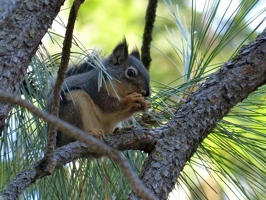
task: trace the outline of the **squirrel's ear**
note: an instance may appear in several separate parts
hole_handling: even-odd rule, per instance
[[[135,48],[131,53],[130,55],[138,59],[139,61],[140,59],[140,54],[137,48]]]
[[[115,65],[119,65],[123,63],[127,59],[128,55],[128,47],[126,39],[125,39],[115,47],[110,57],[111,57],[111,62]]]

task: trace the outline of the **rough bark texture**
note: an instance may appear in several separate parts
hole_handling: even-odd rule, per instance
[[[226,63],[203,84],[199,88],[178,111],[173,119],[163,127],[155,129],[137,130],[123,134],[111,135],[107,137],[107,143],[121,150],[128,149],[139,149],[151,152],[147,161],[141,177],[143,181],[154,193],[160,199],[166,199],[168,195],[171,191],[185,164],[192,156],[199,145],[221,119],[239,102],[245,98],[253,91],[263,84],[265,84],[266,78],[266,31],[264,31],[253,43],[243,48],[235,59]],[[41,39],[49,27],[64,1],[62,0],[48,0],[32,1],[23,1],[10,18],[2,25],[3,29],[0,32],[0,89],[13,94],[17,93],[21,82],[26,72],[29,61],[36,51]],[[93,153],[78,143],[74,143],[58,149],[55,153],[56,166],[61,166],[65,163],[80,157]],[[40,170],[35,168],[40,164],[36,163],[16,176],[14,180],[10,183],[9,188],[13,188],[18,191],[22,188],[22,184],[31,184],[37,179],[45,175]],[[3,126],[5,118],[9,111],[10,107],[0,102],[0,126]],[[140,199],[133,192],[130,197],[132,199]]]
[[[106,142],[109,146],[114,147],[121,151],[131,149],[132,146],[134,150],[135,149],[142,149],[148,152],[152,146],[153,148],[155,143],[162,135],[160,131],[153,131],[133,130],[125,132],[122,136],[120,133],[116,134],[108,135],[106,138]],[[22,171],[17,175],[14,178],[0,196],[0,199],[11,199],[9,200],[17,199],[18,197],[23,191],[37,180],[45,176],[50,175],[50,173],[45,170],[44,161],[40,160],[30,166],[26,169]],[[58,149],[54,152],[55,168],[61,167],[66,164],[78,158],[99,157],[99,151],[97,150],[96,152],[89,148],[83,143],[79,142],[73,142]]]
[[[105,156],[113,160],[118,166],[129,182],[136,191],[139,196],[143,199],[148,200],[153,200],[157,198],[149,191],[140,179],[135,173],[131,166],[125,159],[118,150],[111,147],[103,142],[88,134],[82,130],[47,112],[41,110],[29,102],[11,94],[2,91],[0,94],[0,99],[5,102],[9,102],[12,104],[17,104],[29,110],[34,116],[41,118],[46,122],[57,128],[59,131],[63,132],[73,138],[82,142],[87,145],[90,149],[84,151],[95,157]],[[11,200],[17,197],[28,187],[38,179],[42,178],[43,176],[52,174],[50,170],[46,170],[48,165],[52,164],[54,168],[59,166],[60,160],[62,161],[61,157],[57,157],[55,152],[49,162],[45,157],[22,172],[17,175],[6,188],[0,196],[0,200],[2,198]],[[71,156],[69,158],[75,159],[75,157]],[[69,152],[73,155],[72,151],[67,151]],[[69,157],[67,154],[66,157]]]
[[[29,186],[35,182],[36,180],[48,175],[50,174],[47,171],[43,170],[46,167],[41,168],[43,162],[42,161],[38,161],[25,170],[19,173],[13,180],[9,185],[7,189],[0,195],[0,199],[6,199],[10,200],[17,199],[19,195],[22,192]],[[78,144],[78,146],[74,143],[71,144],[66,147],[68,148],[63,148],[59,149],[62,151],[56,151],[54,155],[54,159],[58,162],[56,162],[56,167],[62,166],[67,163],[77,158],[78,157],[85,157],[85,155],[88,155],[88,151],[85,147],[84,144]]]
[[[20,84],[22,81],[26,73],[27,67],[32,57],[35,53],[42,38],[49,28],[64,2],[64,0],[44,0],[34,1],[28,0],[30,1],[24,1],[14,4],[15,9],[8,7],[8,10],[12,10],[12,15],[6,14],[1,17],[6,19],[1,19],[0,42],[0,90],[15,94],[19,91]],[[0,102],[0,133],[5,123],[5,119],[10,111],[10,105]]]
[[[143,174],[141,178],[148,188],[154,192],[158,199],[167,199],[168,194],[173,188],[180,173],[184,167],[186,162],[192,157],[199,145],[215,126],[236,104],[244,99],[253,91],[265,83],[266,79],[266,28],[263,33],[251,44],[242,48],[237,56],[232,60],[226,63],[215,73],[208,78],[205,83],[201,85],[197,91],[191,95],[187,102],[180,108],[175,116],[163,129],[164,137],[157,142],[154,149],[147,160]],[[136,195],[132,194],[130,199],[139,199]]]
[[[1,0],[0,11],[1,11],[0,14],[0,27],[2,27],[7,20],[8,19],[10,18],[15,11],[23,2],[23,0]]]
[[[230,110],[234,106],[245,98],[253,91],[263,84],[265,84],[266,78],[266,31],[264,31],[255,41],[241,50],[234,60],[227,62],[203,84],[199,88],[195,93],[191,94],[189,99],[178,111],[173,119],[163,127],[153,129],[133,130],[123,131],[123,133],[108,135],[105,140],[107,144],[120,150],[134,149],[138,149],[151,152],[147,161],[141,177],[143,181],[154,193],[160,199],[166,199],[173,188],[185,164],[192,156],[199,145],[215,126]],[[78,142],[67,145],[55,151],[56,166],[58,167],[75,159],[92,155],[95,153]],[[21,182],[25,181],[28,185],[32,183],[37,179],[47,175],[35,167],[40,163],[34,164],[14,178],[8,187],[12,193],[12,188],[16,189],[22,187]],[[129,199],[140,199],[133,192]]]

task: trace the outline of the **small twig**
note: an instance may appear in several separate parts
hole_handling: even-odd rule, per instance
[[[78,11],[80,6],[84,1],[85,0],[75,0],[71,8],[66,29],[65,37],[63,42],[62,55],[59,69],[58,70],[57,77],[53,92],[53,100],[51,108],[51,112],[54,116],[58,116],[59,110],[60,96],[60,92],[66,73],[69,62],[70,55],[70,51],[72,44],[73,32],[76,19]],[[43,161],[44,161],[48,164],[46,170],[50,173],[52,173],[55,167],[55,161],[53,157],[53,155],[56,143],[56,137],[57,131],[54,126],[50,126],[49,130],[49,134],[47,147],[45,155]]]
[[[152,200],[156,198],[151,191],[147,189],[145,185],[141,182],[140,178],[135,174],[133,169],[121,155],[119,151],[115,149],[110,147],[101,141],[88,134],[82,130],[64,121],[57,117],[46,112],[42,111],[36,107],[32,104],[16,96],[10,94],[0,90],[0,99],[11,104],[17,104],[27,109],[34,115],[42,119],[55,127],[62,132],[69,135],[71,137],[84,143],[89,146],[92,151],[97,152],[97,155],[101,155],[106,156],[112,159],[120,168],[123,173],[135,190],[138,195],[143,199]],[[14,191],[15,187],[16,193],[20,194],[28,186],[36,180],[32,180],[32,182],[30,182],[26,185],[23,185],[24,188],[20,188],[23,186],[17,187],[11,186]],[[43,173],[48,176],[47,171],[45,172],[41,169],[42,163],[41,161],[37,167],[40,171],[36,174]],[[21,182],[15,181],[13,179],[12,183],[16,182],[18,184]],[[3,195],[7,195],[9,194],[4,192]],[[56,161],[55,164],[56,167]]]
[[[145,26],[143,36],[143,41],[141,51],[141,58],[142,62],[148,71],[150,67],[151,58],[150,53],[150,46],[152,39],[152,33],[156,15],[156,11],[158,0],[149,0],[148,6],[147,7],[145,21],[146,19]]]

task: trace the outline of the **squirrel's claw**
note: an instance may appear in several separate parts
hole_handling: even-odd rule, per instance
[[[89,134],[99,139],[99,140],[103,140],[105,136],[105,134],[103,130],[102,129],[92,128],[94,129],[90,130]]]
[[[130,94],[125,97],[125,100],[131,109],[132,108],[136,110],[137,110],[147,111],[150,107],[151,109],[151,103],[149,101],[145,100],[143,96],[141,95],[143,94],[136,93],[132,93]]]

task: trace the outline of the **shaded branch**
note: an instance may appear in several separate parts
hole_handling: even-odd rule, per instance
[[[35,182],[36,180],[41,178],[50,174],[46,171],[41,168],[40,168],[42,161],[38,161],[30,166],[25,170],[22,171],[17,175],[15,177],[3,192],[0,196],[0,199],[10,200],[17,199],[19,195],[20,194],[29,186]],[[73,143],[64,148],[60,149],[62,151],[56,150],[54,154],[54,158],[56,162],[56,167],[59,167],[74,159],[78,156],[78,157],[82,157],[86,156],[86,149],[84,145],[78,144],[80,146],[78,146]],[[45,168],[45,166],[42,167]]]
[[[156,11],[158,0],[149,0],[149,1],[146,12],[145,23],[144,31],[143,36],[143,41],[141,51],[141,60],[148,71],[150,67],[151,58],[150,53],[150,47],[152,39],[152,33],[156,15]]]
[[[0,94],[0,98],[2,101],[9,102],[12,104],[17,104],[27,109],[34,115],[42,119],[55,127],[62,132],[63,132],[71,137],[84,143],[89,146],[94,154],[96,151],[97,156],[106,156],[112,159],[120,168],[129,182],[137,192],[140,197],[144,199],[151,200],[156,199],[154,195],[149,191],[141,181],[127,161],[122,157],[121,153],[117,150],[108,146],[108,145],[88,134],[82,130],[46,112],[40,110],[32,104],[20,98],[1,91]],[[46,175],[51,174],[44,170],[46,168],[45,164],[42,160],[36,164],[33,164],[32,167],[17,175],[4,191],[2,197],[9,199],[14,199],[30,185],[40,178]],[[34,172],[30,173],[31,169]],[[55,159],[55,166],[57,166]]]
[[[55,85],[53,89],[53,100],[51,108],[51,112],[54,116],[58,116],[59,111],[60,95],[61,88],[65,77],[68,65],[69,65],[70,51],[72,44],[73,33],[76,19],[78,11],[80,6],[84,1],[85,0],[75,0],[71,8],[66,29],[65,37],[63,42],[62,55],[57,75],[57,77]],[[46,170],[50,173],[54,172],[53,171],[55,166],[55,162],[53,158],[53,154],[56,144],[56,140],[57,130],[52,126],[49,127],[49,132],[47,148],[44,157],[43,161],[47,163],[47,166]]]

